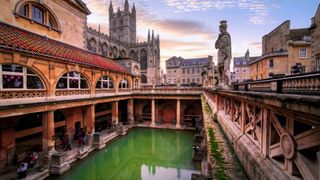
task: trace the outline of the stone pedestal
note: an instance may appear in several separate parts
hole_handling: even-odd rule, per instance
[[[50,170],[51,174],[53,174],[60,175],[64,173],[68,170],[70,169],[70,165],[67,160],[67,153],[65,152],[58,152],[53,154],[52,153],[51,162],[51,166]]]
[[[106,146],[102,139],[101,133],[94,133],[93,136],[93,147],[96,149],[100,150],[102,149]]]

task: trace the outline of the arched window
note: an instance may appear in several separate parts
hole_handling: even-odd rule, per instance
[[[84,77],[84,76],[77,72],[70,72],[65,74],[59,79],[59,80],[56,86],[56,89],[88,89],[88,85],[87,81]]]
[[[104,76],[100,78],[96,85],[96,89],[113,89],[114,87],[113,82],[111,77],[107,76]]]
[[[26,2],[22,3],[24,4],[19,4],[15,7],[17,7],[15,14],[21,17],[28,19],[37,23],[48,27],[56,30],[60,30],[59,24],[56,18],[54,17],[56,17],[49,8],[48,8],[41,4],[37,3],[33,1],[30,1]]]
[[[44,87],[43,83],[40,78],[36,73],[29,69],[25,67],[18,65],[12,64],[8,64],[6,65],[0,65],[0,89],[18,89],[22,90],[31,89],[44,89]]]
[[[121,50],[120,52],[120,56],[121,58],[125,58],[126,57],[126,53],[125,50]]]
[[[103,56],[108,56],[108,45],[105,43],[104,42],[101,46],[101,52]]]
[[[117,49],[118,48],[114,47],[113,46],[112,53],[114,59],[118,58],[118,54]]]
[[[121,89],[125,89],[129,88],[128,81],[127,79],[122,79],[119,84],[119,88]]]
[[[133,50],[132,50],[129,55],[129,57],[134,58],[132,59],[137,59],[137,55],[135,51]]]
[[[140,53],[140,58],[141,70],[146,70],[148,65],[148,61],[147,63],[148,59],[147,56],[147,52],[144,50],[143,49]]]
[[[143,73],[141,76],[141,83],[146,84],[147,82],[147,78]]]
[[[89,40],[88,43],[88,50],[93,51],[91,52],[96,52],[96,40],[93,38]]]

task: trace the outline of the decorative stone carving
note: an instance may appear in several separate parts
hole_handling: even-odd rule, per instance
[[[280,142],[282,151],[284,156],[285,156],[285,158],[289,159],[293,159],[293,158],[295,154],[295,144],[293,140],[293,139],[290,134],[286,133],[283,133],[280,138]]]

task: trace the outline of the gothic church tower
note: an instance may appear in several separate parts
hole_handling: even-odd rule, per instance
[[[123,43],[128,44],[132,44],[136,43],[136,11],[134,3],[130,13],[130,9],[129,5],[128,0],[125,0],[124,8],[122,12],[119,7],[118,11],[114,11],[112,3],[112,1],[110,2],[109,11],[109,34],[112,39],[117,40],[118,40]]]

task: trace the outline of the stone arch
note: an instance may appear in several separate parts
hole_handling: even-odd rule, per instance
[[[133,50],[131,50],[129,54],[129,58],[130,57],[134,59],[137,59],[137,53]]]
[[[121,50],[120,53],[120,58],[125,58],[126,57],[126,53],[125,50]]]
[[[104,56],[108,56],[108,44],[105,42],[104,41],[101,45],[101,54]]]
[[[115,45],[112,49],[112,58],[116,59],[117,57],[118,59],[118,51],[116,46]]]
[[[144,49],[143,48],[140,52],[140,62],[141,66],[140,64],[141,70],[147,70],[148,64],[148,55],[146,50]]]
[[[141,83],[144,84],[148,83],[147,80],[147,78],[145,74],[142,74],[141,77]]]
[[[95,38],[92,38],[88,40],[88,42],[87,46],[88,50],[95,52],[97,52],[97,40],[96,42]]]

